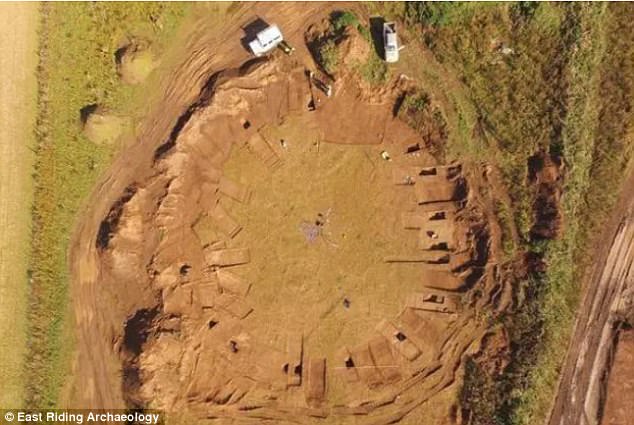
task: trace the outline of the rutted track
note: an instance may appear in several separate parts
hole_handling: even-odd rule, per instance
[[[624,191],[612,222],[607,227],[606,238],[600,246],[605,248],[598,256],[591,272],[586,291],[578,314],[573,336],[561,376],[558,392],[549,422],[550,425],[595,425],[599,423],[601,410],[605,397],[606,378],[615,339],[617,318],[615,314],[624,291],[634,280],[634,201],[632,197],[634,186],[634,173],[624,183]]]

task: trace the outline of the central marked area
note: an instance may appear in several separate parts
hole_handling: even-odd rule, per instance
[[[307,353],[333,353],[338,347],[362,341],[382,318],[396,315],[406,296],[421,285],[416,276],[408,267],[395,267],[383,261],[384,257],[416,246],[415,233],[403,231],[399,207],[413,204],[413,192],[396,189],[391,181],[392,163],[381,159],[381,145],[342,145],[320,142],[317,135],[304,127],[301,122],[291,122],[271,130],[283,151],[281,164],[272,171],[245,148],[234,150],[224,169],[225,175],[250,187],[252,191],[249,203],[241,204],[228,199],[223,200],[225,207],[244,228],[234,240],[234,246],[250,246],[251,262],[240,271],[252,284],[247,298],[254,308],[253,314],[244,319],[273,343],[284,341],[289,332],[303,333]]]

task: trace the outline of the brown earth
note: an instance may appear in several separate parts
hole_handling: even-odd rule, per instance
[[[604,425],[626,425],[631,422],[631,418],[634,417],[634,398],[631,396],[634,391],[634,333],[630,330],[621,333],[618,341],[607,389],[607,398],[601,423]]]
[[[479,188],[483,183],[481,167],[464,163],[439,166],[427,151],[406,152],[421,137],[393,115],[394,104],[404,88],[399,78],[377,93],[367,93],[352,79],[340,78],[329,99],[309,85],[304,71],[316,67],[303,43],[305,29],[332,11],[323,4],[269,3],[241,5],[221,28],[210,29],[199,21],[181,48],[182,64],[164,81],[165,96],[146,120],[135,143],[122,152],[98,185],[73,238],[71,258],[79,354],[75,374],[78,390],[68,404],[77,408],[152,407],[230,423],[237,421],[352,423],[451,423],[454,409],[445,394],[458,385],[462,356],[494,340],[476,314],[505,291],[493,281],[499,237]],[[297,51],[289,58],[276,51],[269,60],[253,60],[240,45],[241,29],[256,17],[278,24]],[[436,413],[419,408],[425,402],[434,403]],[[317,111],[307,110],[312,96]]]
[[[561,159],[544,153],[539,153],[529,159],[529,181],[535,193],[533,206],[534,216],[533,225],[530,232],[532,240],[556,239],[562,231],[562,214],[560,210],[560,202],[563,191],[563,164]]]

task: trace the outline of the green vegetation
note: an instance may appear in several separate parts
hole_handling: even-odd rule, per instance
[[[378,85],[386,83],[389,78],[389,70],[385,61],[378,56],[374,49],[372,49],[366,62],[358,66],[358,70],[364,80],[372,85]]]
[[[345,11],[338,13],[334,13],[331,19],[331,23],[332,27],[335,32],[339,32],[344,31],[347,27],[352,26],[359,28],[360,24],[358,19],[355,14],[349,11]]]
[[[342,34],[349,27],[355,28],[364,40],[369,43],[371,47],[369,55],[366,61],[356,65],[356,69],[364,80],[372,85],[377,85],[384,84],[389,79],[389,71],[386,63],[378,55],[373,45],[373,41],[369,28],[361,23],[353,12],[346,11],[346,12],[337,13],[333,14],[331,21],[332,29],[335,34]]]
[[[517,424],[530,424],[543,418],[548,412],[557,383],[559,367],[566,351],[578,302],[578,284],[584,270],[570,265],[587,263],[587,257],[591,252],[589,235],[602,227],[619,192],[620,182],[629,159],[628,147],[625,142],[625,134],[633,116],[625,116],[632,95],[631,86],[634,76],[634,63],[631,58],[634,39],[630,34],[627,44],[620,40],[622,50],[608,49],[608,38],[617,43],[612,26],[632,28],[631,17],[622,11],[615,13],[617,7],[604,5],[580,8],[580,35],[578,47],[573,55],[569,72],[568,109],[562,135],[562,152],[569,167],[567,174],[562,208],[566,221],[566,228],[561,238],[548,244],[545,253],[545,261],[548,266],[539,300],[539,313],[543,321],[543,347],[529,374],[530,386],[518,396],[514,419]],[[617,72],[628,84],[618,88],[611,84]],[[613,116],[604,114],[611,109],[624,119],[615,125]],[[613,177],[606,180],[592,178],[607,174]],[[615,65],[622,64],[624,59],[630,63],[625,68]]]
[[[349,11],[345,11],[341,12],[334,12],[331,16],[331,31],[335,34],[342,35],[348,27],[356,28],[358,31],[366,41],[371,42],[371,35],[368,27],[362,24],[354,13]]]
[[[320,46],[319,51],[320,62],[324,69],[327,73],[332,74],[337,70],[339,63],[339,50],[335,40],[329,39],[324,43]]]
[[[351,26],[359,28],[360,24],[356,15],[348,11],[340,11],[331,13],[330,21],[330,25],[328,30],[320,39],[316,41],[317,49],[317,58],[324,71],[332,76],[337,71],[340,64],[340,44],[345,37],[346,30]]]
[[[620,4],[611,4],[608,9],[605,47],[607,51],[601,62],[600,69],[601,80],[597,97],[602,100],[598,105],[599,122],[596,131],[589,179],[592,183],[589,187],[585,201],[585,209],[581,210],[582,219],[587,225],[580,228],[580,241],[592,240],[592,230],[599,229],[614,205],[618,195],[617,189],[620,185],[623,175],[632,157],[634,147],[631,130],[632,118],[632,99],[634,88],[634,21],[631,15],[631,10]]]
[[[517,274],[515,285],[523,302],[519,309],[498,318],[508,330],[513,343],[511,362],[500,375],[491,376],[485,364],[470,360],[461,397],[464,406],[470,409],[472,424],[530,424],[543,422],[552,401],[562,360],[567,348],[578,300],[578,284],[584,269],[570,264],[587,264],[588,248],[614,204],[627,165],[631,157],[631,102],[634,72],[632,17],[622,6],[610,4],[563,4],[522,2],[513,4],[439,3],[405,3],[400,18],[411,25],[418,25],[426,44],[440,63],[455,72],[466,87],[469,99],[476,109],[479,134],[470,133],[472,143],[482,146],[480,155],[465,146],[460,134],[450,133],[447,151],[480,159],[484,151],[488,161],[500,169],[511,204],[496,201],[496,211],[503,233],[504,267],[509,268],[527,253],[541,265],[524,276]],[[535,190],[528,181],[528,159],[536,154],[561,158],[565,165],[564,195],[560,206],[566,225],[557,240],[534,240],[530,233],[534,220]],[[473,120],[457,126],[473,130]],[[521,238],[519,244],[510,236],[516,229]],[[453,130],[457,127],[449,121],[448,127]]]
[[[501,237],[503,252],[505,256],[503,260],[506,262],[512,261],[517,253],[518,248],[512,236],[513,219],[512,212],[507,204],[496,198],[494,206],[497,217],[499,222],[502,234]]]
[[[431,104],[431,99],[428,93],[421,90],[413,90],[405,94],[401,105],[398,112],[399,117],[420,134],[425,143],[425,145],[439,161],[445,161],[445,147],[447,143],[447,126],[442,112]]]
[[[516,311],[494,319],[506,327],[513,342],[511,362],[501,375],[492,376],[475,358],[467,361],[462,403],[472,412],[472,425],[541,423],[551,402],[561,362],[566,349],[577,303],[578,284],[583,268],[570,265],[587,263],[587,250],[615,202],[624,171],[631,157],[632,98],[634,83],[634,22],[627,4],[517,3],[407,3],[371,4],[370,9],[385,7],[384,16],[399,18],[418,29],[410,32],[423,38],[436,60],[419,66],[402,58],[405,66],[428,85],[429,96],[421,92],[404,100],[406,111],[444,119],[448,135],[444,149],[448,156],[468,155],[475,160],[486,160],[500,169],[511,202],[494,202],[502,230],[505,269],[525,253],[538,257],[547,268],[520,277],[515,285],[524,301]],[[94,103],[123,116],[135,116],[135,103],[144,87],[123,85],[115,71],[114,53],[124,42],[139,39],[150,42],[152,50],[159,53],[170,40],[189,6],[181,3],[96,3],[45,3],[41,43],[39,110],[31,285],[27,404],[31,407],[54,407],[68,371],[71,333],[69,329],[67,248],[73,223],[96,179],[113,157],[115,146],[91,144],[81,132],[79,110]],[[560,156],[566,165],[564,195],[561,206],[566,226],[560,240],[532,241],[534,191],[527,182],[529,158],[536,154]],[[355,68],[369,84],[382,84],[389,78],[389,69],[373,48],[367,61]],[[332,33],[340,34],[352,26],[370,43],[370,32],[352,12],[342,12],[331,19]],[[340,61],[336,38],[325,42],[318,51],[325,71],[335,72]],[[430,97],[435,101],[443,96],[443,116],[431,107]],[[519,243],[511,237],[515,233],[521,236]],[[457,74],[452,81],[445,73]]]
[[[553,144],[558,144],[565,105],[557,100],[565,97],[565,69],[575,34],[575,13],[566,13],[565,7],[539,6],[553,8],[549,12],[561,26],[544,25],[542,20],[526,16],[517,5],[465,3],[408,3],[408,20],[424,19],[432,8],[435,14],[445,13],[447,17],[434,19],[446,24],[426,34],[426,42],[432,49],[436,58],[459,72],[469,91],[472,102],[476,105],[482,127],[495,143],[494,152],[507,186],[515,189],[510,193],[514,206],[516,223],[526,241],[532,222],[531,195],[526,184],[527,174],[527,158],[539,151],[549,152]]]
[[[476,421],[480,418],[488,418],[491,424],[500,423],[495,419],[497,414],[496,409],[497,404],[496,395],[497,390],[495,381],[492,378],[486,371],[482,369],[481,365],[472,358],[468,357],[465,363],[465,376],[460,396],[461,407],[475,414]]]
[[[440,2],[420,2],[418,3],[406,3],[406,16],[410,22],[419,23],[432,28],[438,28],[461,24],[466,20],[477,14],[481,13],[482,9],[489,6],[485,3],[465,2],[460,3]]]
[[[27,406],[44,408],[56,406],[60,390],[69,371],[69,354],[72,349],[71,319],[68,313],[68,266],[66,256],[73,224],[98,175],[110,161],[115,149],[111,146],[96,145],[88,141],[81,131],[80,110],[86,106],[96,104],[116,113],[132,116],[134,100],[143,88],[122,85],[116,72],[114,59],[115,51],[127,40],[141,38],[152,43],[153,49],[159,53],[173,35],[188,6],[182,3],[53,3],[43,5],[43,19],[40,43],[38,139],[35,180],[36,184],[33,214],[34,223],[31,272],[32,276],[30,310],[29,358],[26,373]]]
[[[408,93],[403,100],[402,109],[408,111],[425,111],[431,105],[431,101],[430,97],[427,93],[423,92],[416,92],[414,93]]]
[[[341,55],[340,46],[346,37],[348,31],[357,31],[361,36],[371,47],[367,60],[355,64],[354,68],[365,81],[372,85],[377,85],[384,84],[389,78],[389,70],[385,62],[378,55],[373,45],[373,41],[369,28],[361,22],[355,14],[349,11],[337,11],[331,14],[329,30],[317,42],[317,58],[324,71],[332,75],[338,70],[341,60]]]

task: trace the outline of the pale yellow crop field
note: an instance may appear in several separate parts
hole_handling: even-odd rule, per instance
[[[33,152],[37,86],[36,75],[37,57],[37,31],[39,7],[37,3],[0,3],[0,384],[0,408],[19,407],[23,401],[23,361],[26,351],[28,280],[27,273],[30,250],[30,238]]]

